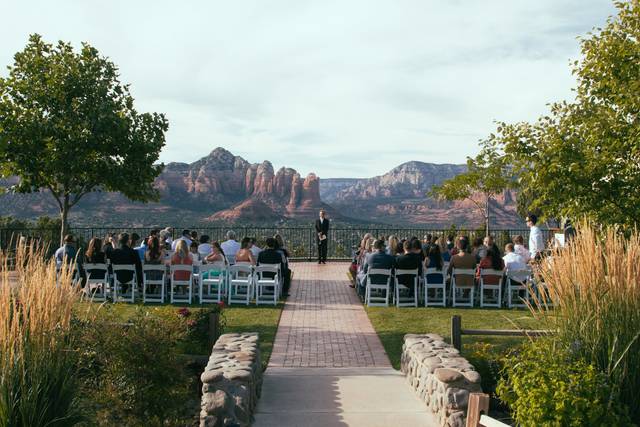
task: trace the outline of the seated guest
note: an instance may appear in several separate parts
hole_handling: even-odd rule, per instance
[[[422,249],[425,254],[426,254],[427,250],[432,243],[434,243],[434,240],[432,235],[430,234],[428,234],[423,236],[422,245]]]
[[[171,250],[176,251],[177,245],[179,241],[185,241],[187,248],[190,248],[192,242],[190,232],[188,229],[186,229],[182,231],[182,233],[181,237],[173,241],[171,245]]]
[[[481,270],[486,269],[491,269],[496,270],[501,272],[504,268],[504,263],[500,255],[501,254],[494,249],[493,245],[486,251],[486,255],[480,261],[477,267],[477,271],[476,276],[479,280]],[[499,284],[502,276],[502,272],[500,275],[492,275],[484,277],[484,283],[490,285],[495,285]]]
[[[136,279],[140,285],[142,282],[142,265],[138,253],[130,247],[130,237],[128,233],[122,233],[118,235],[118,240],[119,244],[118,248],[113,250],[110,256],[111,265],[134,265],[135,269]],[[119,271],[116,275],[120,283],[124,283],[123,290],[125,293],[129,287],[125,285],[133,279],[133,273],[129,271]]]
[[[454,235],[452,234],[447,235],[446,248],[449,252],[450,251],[455,247],[454,239]]]
[[[173,230],[171,227],[167,227],[160,231],[162,237],[163,233],[165,237],[165,242],[168,243],[169,247],[167,250],[171,250],[171,249],[173,241],[172,235],[173,237]],[[162,239],[161,237],[161,243],[163,243]]]
[[[404,253],[404,244],[407,239],[402,239],[398,241],[398,244],[396,248],[396,256],[401,255]]]
[[[397,236],[393,235],[392,234],[389,238],[388,243],[386,249],[386,253],[394,257],[399,254],[397,252],[398,246],[398,240]]]
[[[283,294],[287,297],[290,285],[290,274],[287,274],[287,271],[282,253],[277,250],[277,243],[275,238],[270,237],[266,239],[266,248],[260,252],[257,261],[257,265],[268,264],[279,264],[283,277],[284,284],[283,287]],[[265,273],[265,278],[269,275]]]
[[[147,247],[146,239],[143,239],[140,245],[137,245],[137,241],[141,240],[140,239],[139,235],[136,233],[132,233],[131,237],[132,239],[131,247],[138,253],[141,260],[142,261],[144,261],[144,255],[146,251]]]
[[[531,258],[530,253],[524,245],[524,239],[522,235],[517,235],[513,238],[514,248],[514,253],[520,255],[525,263],[529,262]]]
[[[486,257],[487,253],[488,250],[494,246],[495,246],[494,240],[492,236],[485,236],[483,240],[483,244],[482,245],[479,249],[477,253],[479,259]],[[497,250],[497,245],[496,248]],[[499,254],[499,249],[498,252]]]
[[[358,291],[360,291],[364,285],[364,281],[366,277],[366,274],[364,270],[364,266],[368,263],[369,258],[373,255],[373,246],[375,241],[373,238],[369,238],[369,240],[361,243],[361,247],[356,255],[357,269],[356,277],[356,281],[358,285]]]
[[[190,237],[193,243],[194,240],[197,243],[199,243],[198,236],[198,232],[194,230],[193,229],[190,233]]]
[[[441,237],[434,240],[432,246],[438,246],[438,251],[440,254],[441,258],[443,262],[449,262],[450,260],[451,255],[445,243],[444,242],[443,244],[444,238]],[[426,264],[427,260],[425,260]],[[427,254],[426,252],[425,255]]]
[[[232,255],[234,256],[240,249],[241,247],[240,243],[236,241],[236,235],[234,231],[231,230],[226,233],[227,240],[222,243],[221,247],[227,256]]]
[[[214,241],[211,245],[211,252],[204,260],[208,263],[225,262],[225,255],[219,243],[220,242]]]
[[[255,259],[257,260],[258,256],[262,249],[257,245],[257,241],[255,237],[252,237],[251,240],[251,245],[250,249]]]
[[[200,238],[200,244],[198,245],[198,249],[197,249],[201,259],[205,260],[208,255],[211,254],[212,250],[212,246],[209,242],[210,238],[208,235],[202,235]]]
[[[515,253],[515,249],[513,243],[508,243],[505,247],[505,254],[503,258],[504,263],[505,267],[505,273],[510,276],[516,281],[520,283],[524,281],[529,277],[529,273],[524,273],[525,271],[529,272],[529,267],[521,255]],[[511,274],[514,272],[520,272],[522,273]]]
[[[77,251],[74,244],[74,239],[73,235],[69,234],[64,237],[63,244],[60,248],[55,251],[54,257],[58,268],[65,264],[70,266],[76,262]]]
[[[116,241],[113,233],[107,233],[103,243],[102,252],[104,252],[107,259],[111,258],[110,257],[111,252],[117,247]]]
[[[444,263],[441,248],[438,244],[431,244],[427,250],[425,262],[426,268],[434,268],[441,273],[432,273],[426,275],[426,281],[429,283],[443,283],[444,270],[443,272]],[[450,254],[446,249],[443,253]]]
[[[447,273],[450,275],[453,269],[468,269],[475,270],[476,266],[476,257],[470,253],[469,241],[466,236],[462,236],[457,239],[456,245],[458,252],[451,257]],[[459,286],[474,286],[474,279],[473,275],[463,275],[456,277],[456,284]]]
[[[106,264],[106,254],[102,250],[102,242],[100,238],[95,237],[90,240],[86,253],[85,251],[85,258],[84,262],[87,264]],[[104,279],[105,273],[103,270],[87,270],[87,271],[92,279]]]
[[[363,266],[363,270],[365,277],[369,270],[374,269],[384,269],[386,270],[393,269],[396,263],[396,258],[386,253],[384,241],[378,239],[373,242],[373,252],[371,252],[370,256],[366,257],[365,262]],[[370,280],[372,284],[384,284],[387,279],[385,276],[375,275],[371,275]],[[366,285],[366,280],[361,280],[360,287],[364,288]],[[361,295],[364,295],[364,289],[361,290]]]
[[[144,255],[144,261],[146,265],[159,265],[164,264],[165,258],[165,249],[161,245],[158,237],[152,235],[148,240],[148,246],[147,250]],[[161,280],[163,272],[158,271],[151,271],[147,273],[147,280]]]
[[[474,238],[471,250],[471,254],[476,258],[476,262],[480,262],[479,261],[486,250],[486,249],[483,245],[483,238],[477,237],[478,238]]]
[[[198,250],[198,244],[196,241],[192,241],[192,242],[189,248],[190,249],[190,253],[192,257],[194,264],[198,264],[201,262],[201,258],[199,253]]]
[[[395,261],[395,266],[397,270],[418,270],[418,277],[421,277],[422,273],[422,261],[419,254],[416,251],[416,247],[421,253],[421,242],[417,239],[413,240],[408,240],[404,242],[404,254],[398,256]],[[404,275],[400,276],[397,276],[399,283],[408,287],[412,293],[414,284],[411,276]]]
[[[253,254],[250,249],[251,240],[248,236],[242,239],[241,244],[239,251],[235,254],[235,263],[242,263],[240,262],[248,263],[255,265],[257,260],[253,257]]]
[[[167,251],[171,250],[172,244],[171,235],[166,231],[168,230],[164,229],[160,231],[159,236],[160,245]]]
[[[130,241],[129,245],[131,248],[135,248],[138,247],[138,244],[140,240],[140,235],[134,232],[130,234]]]
[[[193,258],[191,254],[188,246],[186,240],[181,238],[175,241],[176,245],[175,253],[171,258],[171,265],[193,265]],[[191,274],[187,271],[177,271],[174,275],[175,280],[186,281],[184,280],[189,280]]]
[[[411,246],[411,253],[415,256],[419,258],[420,262],[420,267],[421,269],[425,259],[425,253],[423,250],[422,244],[418,238],[415,237],[410,240]]]
[[[275,234],[274,237],[276,241],[277,245],[277,250],[281,251],[281,252],[285,258],[285,262],[289,263],[288,262],[288,260],[290,256],[288,251],[285,246],[284,240],[280,234]]]

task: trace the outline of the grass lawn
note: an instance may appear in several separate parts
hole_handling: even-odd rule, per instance
[[[538,329],[535,321],[527,310],[438,308],[434,307],[424,308],[365,307],[371,321],[380,338],[394,368],[399,369],[404,334],[413,333],[438,333],[450,343],[450,328],[451,316],[455,314],[462,316],[462,329],[514,329],[519,328]],[[484,343],[488,344],[487,348],[492,353],[499,353],[527,338],[512,337],[471,336],[462,335],[463,354],[474,364],[473,356],[479,344]]]
[[[263,368],[267,365],[273,346],[275,335],[283,305],[281,302],[276,306],[226,306],[223,312],[225,324],[223,333],[240,332],[258,332],[260,335],[260,344],[261,356]],[[170,315],[185,306],[181,305],[161,304],[133,304],[119,303],[117,304],[108,304],[111,309],[115,310],[118,316],[124,320],[130,317],[137,309],[141,308],[152,311],[157,311],[164,315]],[[189,310],[196,311],[206,306],[196,304],[187,306]],[[79,309],[81,311],[85,307],[87,303],[82,303]]]

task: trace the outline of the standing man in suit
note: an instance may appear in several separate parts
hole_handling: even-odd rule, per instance
[[[318,264],[326,264],[327,254],[328,241],[329,223],[329,219],[325,218],[325,212],[322,208],[319,213],[319,219],[315,223],[316,238],[318,246]]]

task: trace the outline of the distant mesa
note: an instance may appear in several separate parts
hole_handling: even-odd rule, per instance
[[[383,175],[365,179],[355,178],[341,178],[321,179],[313,173],[303,176],[294,169],[283,167],[275,171],[271,162],[251,163],[219,146],[208,155],[192,163],[168,163],[154,184],[161,194],[160,202],[145,204],[131,202],[118,193],[93,193],[86,196],[72,212],[72,221],[76,224],[91,226],[97,223],[139,225],[173,223],[178,224],[213,222],[271,223],[292,220],[308,221],[315,218],[319,209],[324,208],[332,218],[345,221],[386,223],[396,225],[414,225],[434,227],[448,226],[452,224],[477,226],[483,222],[470,202],[441,202],[426,197],[432,186],[466,171],[466,165],[422,163],[414,160],[398,166]],[[58,215],[55,203],[47,193],[24,194],[0,194],[0,214],[24,218],[31,218],[43,215]],[[506,191],[491,204],[497,226],[514,227],[522,225],[515,211],[515,194]],[[16,183],[15,177],[0,182],[4,187]]]

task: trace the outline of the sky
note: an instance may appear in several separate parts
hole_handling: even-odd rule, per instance
[[[404,162],[461,163],[478,152],[478,142],[495,129],[495,121],[531,121],[548,111],[547,103],[573,98],[570,60],[579,59],[578,37],[601,25],[616,11],[611,0],[373,0],[167,1],[26,0],[3,2],[3,23],[0,27],[0,75],[7,75],[5,66],[13,63],[13,55],[24,47],[30,33],[39,33],[48,41],[88,42],[119,66],[121,81],[130,84],[137,111],[165,113],[170,126],[160,161],[193,162],[220,146],[252,162],[271,161],[275,167],[293,167],[303,174],[315,172],[322,178],[376,176]]]

